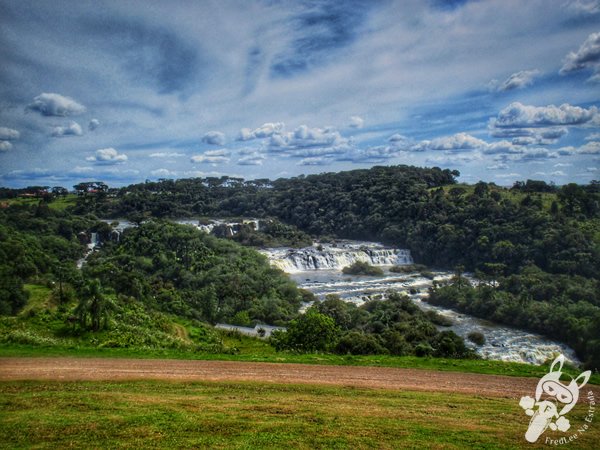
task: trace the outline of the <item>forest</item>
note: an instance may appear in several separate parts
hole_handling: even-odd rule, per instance
[[[379,241],[410,250],[416,263],[456,271],[452,284],[433,288],[430,301],[456,308],[485,318],[535,331],[571,345],[588,367],[600,367],[598,351],[600,340],[600,183],[556,185],[530,179],[505,189],[492,183],[458,184],[456,171],[399,166],[392,166],[274,180],[246,180],[226,177],[150,181],[121,188],[111,188],[100,182],[74,185],[76,196],[73,206],[59,212],[49,207],[65,192],[58,190],[35,206],[21,206],[11,203],[0,211],[3,291],[0,297],[1,314],[14,314],[26,302],[22,284],[35,276],[54,280],[83,278],[97,280],[109,297],[136,299],[156,311],[208,322],[223,320],[241,323],[258,322],[291,325],[297,305],[310,294],[298,290],[281,274],[275,273],[261,256],[235,242],[191,234],[190,230],[159,220],[188,217],[251,217],[274,221],[270,235],[247,230],[236,238],[243,245],[265,246],[272,242],[299,247],[314,239],[344,238]],[[128,218],[143,225],[124,234],[122,242],[108,244],[90,258],[79,275],[73,263],[84,250],[75,237],[82,231],[108,232],[106,223],[96,218]],[[381,332],[372,337],[366,321],[344,332],[338,323],[337,338],[349,342],[348,334],[354,332],[375,339],[365,347],[389,352]],[[481,282],[474,286],[464,283],[463,272],[473,273]],[[6,188],[0,193],[7,199],[18,197],[19,193]],[[78,281],[71,281],[74,291],[84,292]]]

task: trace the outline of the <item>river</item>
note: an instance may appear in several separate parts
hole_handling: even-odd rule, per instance
[[[487,359],[540,364],[560,353],[564,354],[567,360],[576,365],[580,364],[573,350],[567,346],[537,334],[497,324],[445,308],[432,305],[425,302],[428,290],[434,281],[448,281],[453,275],[449,272],[432,270],[433,280],[423,276],[418,272],[408,273],[393,273],[388,270],[393,265],[405,265],[413,262],[408,250],[390,248],[376,243],[353,241],[339,241],[332,244],[322,244],[302,249],[276,248],[263,251],[273,265],[287,272],[301,287],[313,293],[320,299],[324,299],[327,294],[339,295],[344,300],[359,305],[370,300],[384,298],[386,292],[390,289],[407,294],[414,302],[424,310],[433,310],[453,321],[452,326],[439,328],[453,330],[482,357]],[[362,261],[383,268],[384,276],[351,276],[342,274],[342,268],[356,261]],[[467,339],[467,335],[475,331],[482,333],[485,337],[485,343],[479,347]]]

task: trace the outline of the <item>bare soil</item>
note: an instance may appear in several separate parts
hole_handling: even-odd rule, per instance
[[[538,379],[530,378],[412,369],[369,367],[239,362],[231,361],[159,360],[96,358],[11,358],[0,358],[0,380],[111,381],[136,380],[187,381],[208,381],[235,382],[244,381],[277,383],[331,385],[363,388],[441,392],[451,392],[496,397],[517,398],[534,392]],[[595,385],[592,389],[600,398],[600,390]]]

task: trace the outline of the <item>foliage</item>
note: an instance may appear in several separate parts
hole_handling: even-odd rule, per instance
[[[407,297],[390,291],[387,299],[368,302],[360,307],[343,301],[335,295],[328,295],[324,301],[315,303],[305,314],[291,323],[286,332],[275,333],[272,341],[277,350],[292,350],[302,352],[315,351],[314,339],[325,339],[325,335],[331,337],[327,345],[322,345],[318,349],[330,348],[337,353],[342,354],[362,355],[379,354],[429,356],[464,358],[475,357],[474,353],[467,348],[461,338],[451,331],[439,331],[428,314],[424,312]],[[335,333],[330,333],[321,328],[329,329],[335,326]],[[331,321],[324,325],[323,316]],[[423,347],[428,351],[422,352]]]
[[[378,276],[382,276],[384,273],[382,269],[378,267],[373,266],[366,262],[356,261],[351,265],[342,269],[342,272],[347,275],[357,275]]]
[[[291,321],[286,331],[275,330],[272,335],[271,341],[277,350],[289,350],[306,353],[313,352],[324,352],[330,350],[335,344],[339,336],[339,329],[334,320],[328,316],[311,309],[305,314]]]
[[[293,318],[301,302],[301,294],[293,283],[280,271],[269,266],[267,258],[253,250],[227,240],[219,239],[201,232],[190,226],[180,225],[169,222],[148,221],[137,227],[126,230],[119,243],[110,243],[90,257],[83,269],[84,279],[98,278],[103,286],[111,288],[115,293],[134,298],[149,307],[180,316],[205,320],[212,323],[244,319],[245,324],[255,321],[281,325]]]

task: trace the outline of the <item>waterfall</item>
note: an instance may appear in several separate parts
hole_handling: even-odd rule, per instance
[[[270,249],[263,251],[269,258],[272,265],[279,268],[288,273],[292,273],[316,270],[340,270],[358,261],[368,263],[374,266],[387,266],[407,264],[412,264],[412,259],[409,250],[391,248],[371,243],[339,242],[335,245],[327,244],[322,244],[300,249]]]

